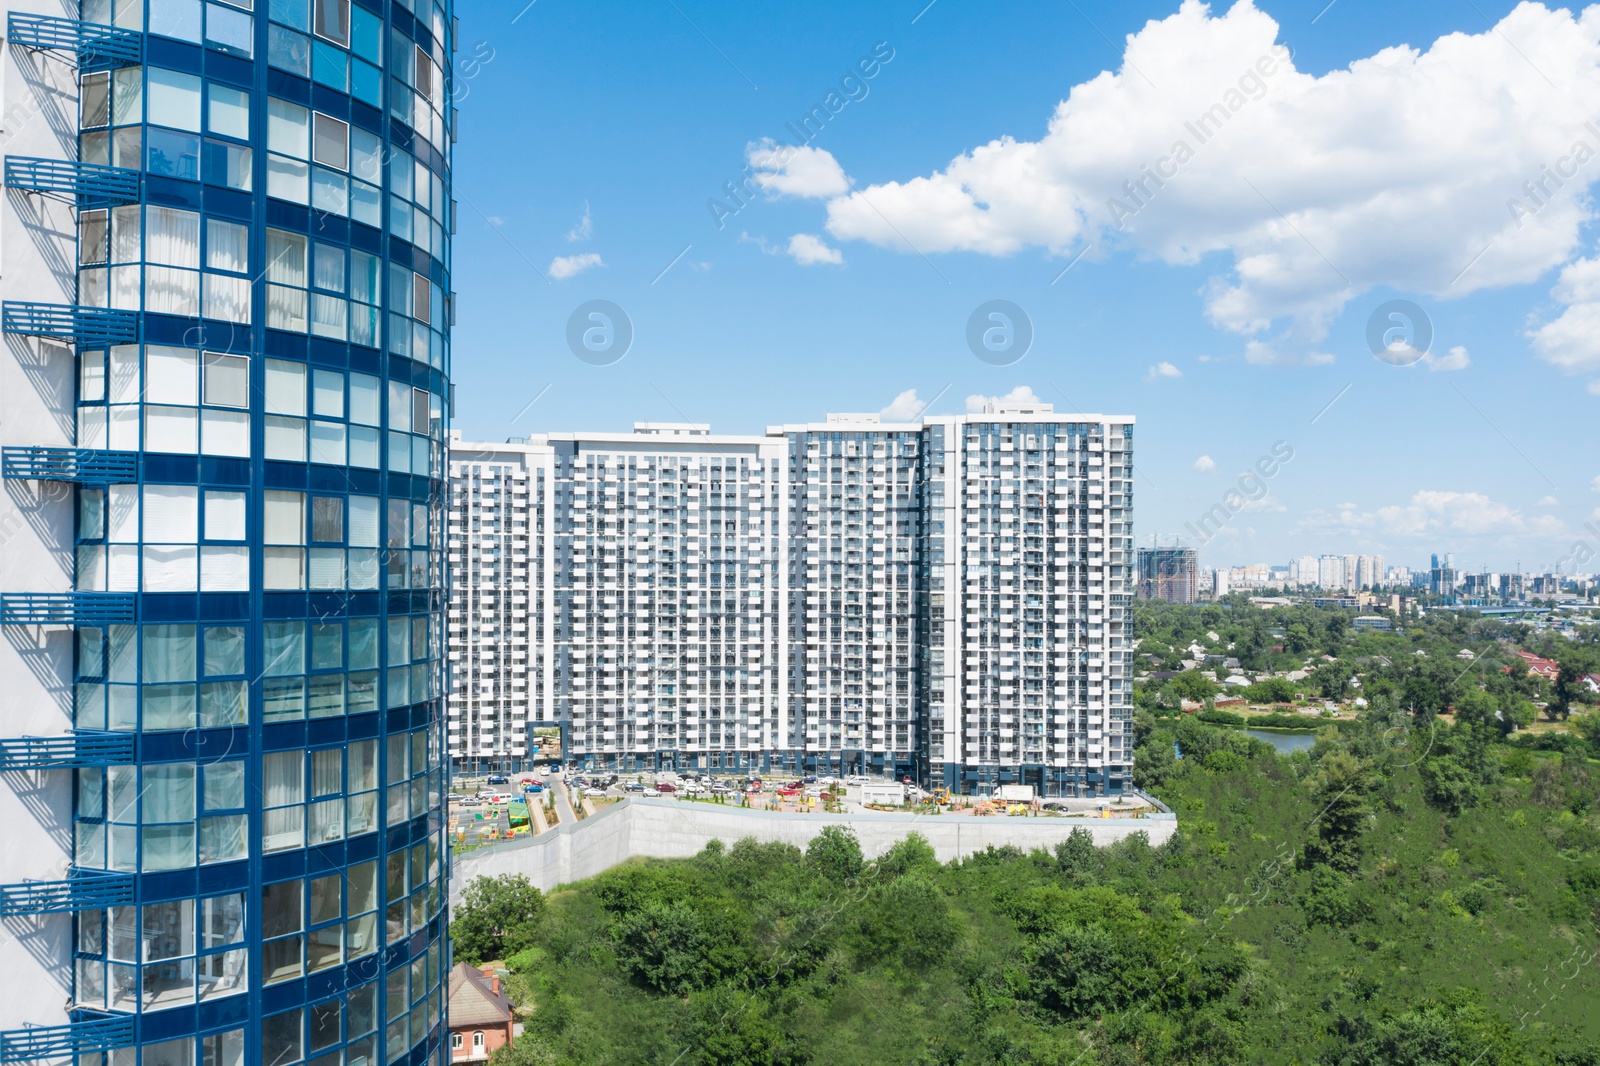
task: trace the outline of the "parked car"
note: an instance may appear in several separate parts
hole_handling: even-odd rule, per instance
[[[530,782],[524,786],[524,792],[530,794],[536,794],[544,791],[544,786],[537,782]]]
[[[814,775],[809,775],[803,778],[803,783],[809,785],[815,784],[818,782],[818,778]]]
[[[700,794],[706,789],[697,782],[688,782],[683,787],[683,791],[687,794]]]
[[[461,801],[461,805],[465,807],[476,807],[484,805],[484,801],[477,797],[467,797]]]
[[[627,783],[624,787],[626,792],[641,793],[647,791],[646,787],[642,782],[632,781]]]
[[[712,786],[711,791],[715,794],[725,795],[734,793],[736,790],[731,786],[725,783],[719,782]]]
[[[660,782],[655,785],[656,792],[667,793],[672,793],[677,791],[677,786],[670,782]]]
[[[506,775],[500,774],[491,774],[487,779],[487,783],[492,785],[509,783],[509,779]]]
[[[480,790],[475,794],[478,799],[493,799],[497,794],[496,790],[488,789]]]
[[[591,787],[583,790],[583,796],[591,798],[604,798],[607,794],[606,790],[602,788]]]

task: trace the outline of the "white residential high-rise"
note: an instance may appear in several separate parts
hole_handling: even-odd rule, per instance
[[[824,422],[770,427],[764,436],[712,435],[704,425],[640,423],[632,434],[561,433],[510,446],[453,442],[450,755],[463,767],[521,769],[532,724],[560,726],[573,764],[605,768],[885,772],[972,791],[1019,781],[1056,795],[1120,791],[1131,768],[1132,418],[1056,417],[1048,405],[1019,405],[901,424],[882,424],[875,415],[833,415]]]
[[[1344,557],[1336,555],[1323,555],[1317,561],[1316,584],[1325,591],[1332,591],[1342,589],[1344,585],[1344,576],[1345,562]]]

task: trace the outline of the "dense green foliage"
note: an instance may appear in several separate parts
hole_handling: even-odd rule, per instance
[[[475,964],[498,959],[530,947],[544,903],[544,895],[525,878],[513,874],[493,878],[481,877],[469,883],[463,891],[461,903],[452,908],[450,932],[458,960]]]
[[[831,830],[802,851],[745,840],[686,860],[631,863],[553,896],[527,929],[529,947],[508,959],[525,1006],[526,1033],[497,1065],[571,1064],[1122,1063],[1314,1063],[1323,1066],[1469,1066],[1600,1063],[1600,958],[1595,957],[1600,909],[1600,814],[1595,811],[1597,770],[1585,751],[1553,752],[1507,744],[1490,724],[1418,722],[1385,698],[1358,722],[1324,730],[1313,748],[1288,758],[1237,730],[1188,719],[1139,719],[1138,777],[1177,809],[1184,828],[1170,843],[1152,848],[1141,835],[1099,850],[1080,832],[1049,853],[993,850],[942,866],[918,836],[867,862],[849,834]]]

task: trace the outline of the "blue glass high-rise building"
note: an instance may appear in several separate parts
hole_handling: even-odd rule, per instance
[[[8,0],[0,124],[6,192],[0,211],[4,352],[0,352],[0,623],[0,780],[0,1062],[67,1060],[111,1066],[381,1066],[450,1061],[445,1027],[447,853],[442,821],[442,508],[449,365],[453,17],[449,0],[81,0]]]

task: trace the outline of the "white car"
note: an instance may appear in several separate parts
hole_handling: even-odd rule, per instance
[[[539,769],[540,775],[546,777],[550,776],[550,769],[548,765],[541,765]]]
[[[591,798],[604,798],[607,794],[605,789],[590,787],[583,790],[583,796]]]

